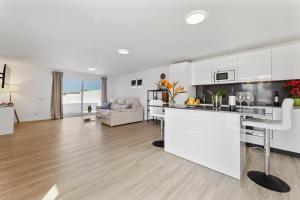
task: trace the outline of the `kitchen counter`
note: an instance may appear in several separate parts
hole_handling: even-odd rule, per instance
[[[175,109],[179,109],[194,110],[200,111],[219,112],[224,112],[234,114],[238,114],[244,116],[263,117],[265,116],[265,108],[263,107],[247,107],[237,108],[236,111],[230,111],[228,106],[222,106],[221,109],[215,110],[212,105],[207,104],[203,104],[195,106],[189,106],[182,104],[168,105],[170,104],[165,104],[162,106],[151,106],[154,107],[159,107]]]
[[[189,107],[184,105],[164,105],[165,111],[165,151],[188,160],[235,178],[239,180],[243,171],[246,159],[246,153],[245,140],[246,136],[245,133],[241,132],[241,118],[245,115],[256,115],[263,116],[264,109],[254,109],[231,112],[225,106],[220,110],[215,110],[210,106]]]

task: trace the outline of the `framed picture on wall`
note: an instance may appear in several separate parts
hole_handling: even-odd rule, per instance
[[[143,83],[142,79],[138,79],[137,82],[137,87],[141,87],[142,85],[142,81]]]
[[[137,81],[135,80],[131,80],[131,87],[136,87],[137,85]]]

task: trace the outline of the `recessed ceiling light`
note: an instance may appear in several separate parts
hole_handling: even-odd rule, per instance
[[[96,71],[96,68],[88,68],[89,71]]]
[[[122,55],[125,55],[129,54],[129,50],[127,49],[118,49],[118,53]]]
[[[207,12],[206,12],[202,10],[195,10],[197,11],[193,11],[189,13],[185,16],[185,20],[187,24],[194,25],[198,24],[204,21],[207,16]]]

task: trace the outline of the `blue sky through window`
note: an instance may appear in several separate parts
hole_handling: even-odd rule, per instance
[[[64,79],[63,82],[63,92],[66,93],[79,92],[81,91],[81,87],[82,81],[81,79]],[[99,80],[84,80],[84,90],[97,90],[101,89],[101,81]]]

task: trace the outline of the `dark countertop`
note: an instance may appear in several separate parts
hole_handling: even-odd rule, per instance
[[[265,108],[250,108],[252,107],[246,108],[237,108],[236,111],[230,111],[228,106],[222,106],[221,109],[217,110],[212,107],[214,106],[209,105],[205,105],[189,106],[181,104],[169,105],[170,104],[165,104],[162,106],[151,106],[154,107],[161,107],[165,108],[178,109],[195,110],[202,111],[219,112],[223,112],[235,114],[239,114],[245,116],[264,117],[265,115]]]

